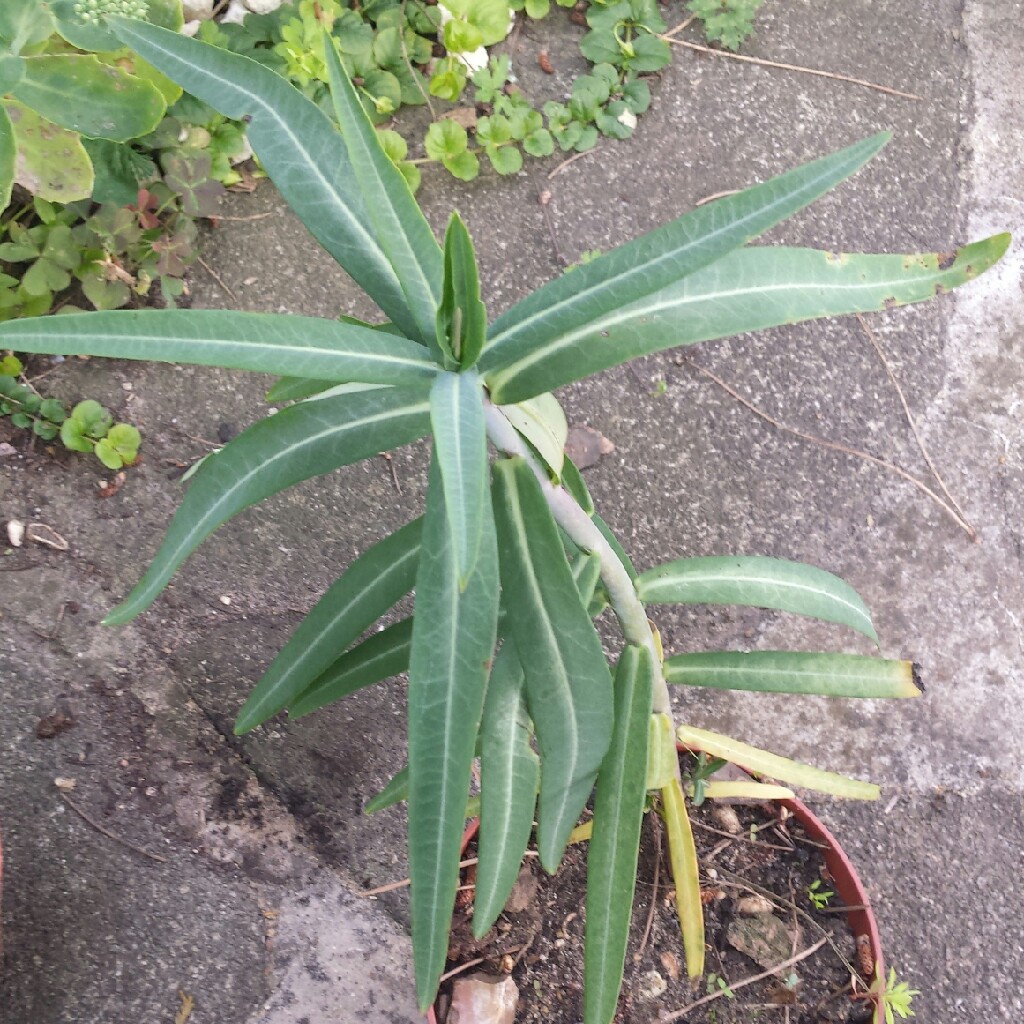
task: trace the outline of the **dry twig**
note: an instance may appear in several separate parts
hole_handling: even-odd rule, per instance
[[[119,836],[107,829],[99,823],[73,801],[63,792],[59,790],[59,797],[87,823],[100,833],[130,850],[160,863],[166,863],[166,858],[158,854],[153,853]]]
[[[637,951],[634,955],[634,962],[640,962],[651,932],[657,904],[661,857],[661,833],[660,820],[655,816],[651,816],[654,823],[656,840],[655,865],[651,901],[641,942]]]
[[[406,887],[411,883],[408,877],[401,880],[372,889],[356,892],[355,895],[362,897],[369,898],[384,893]],[[473,857],[460,861],[458,866],[460,870],[477,864],[479,858]],[[528,850],[524,855],[526,857],[534,857],[538,856],[537,852]]]
[[[670,37],[666,35],[661,37],[671,44],[700,52],[767,67],[804,73],[850,83],[888,94],[920,102],[923,97],[858,78],[827,71],[733,53]]]
[[[235,301],[239,301],[237,295],[228,284],[224,280],[218,272],[212,268],[208,262],[201,256],[196,255],[196,260],[225,292]]]
[[[547,176],[549,180],[561,173],[571,164],[582,158],[592,154],[599,148],[596,144],[595,146],[588,150],[575,153],[564,160],[553,169]]]
[[[772,968],[760,973],[729,985],[727,992],[731,993],[772,976],[777,972],[788,968],[809,957],[828,941],[828,936],[822,938],[806,949]],[[696,1008],[716,1000],[726,995],[727,991],[718,991],[697,1000],[678,1010],[666,1015],[662,1015],[659,1019],[662,1024],[680,1019]]]
[[[858,458],[888,470],[910,483],[930,498],[952,518],[967,534],[976,543],[977,535],[972,526],[946,501],[922,481],[895,464],[872,454],[840,443],[827,440],[786,425],[765,412],[743,397],[733,388],[711,371],[685,356],[681,357],[698,371],[711,379],[729,395],[755,415],[780,431],[825,448]]]

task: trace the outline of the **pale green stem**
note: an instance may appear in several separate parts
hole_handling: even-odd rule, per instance
[[[578,547],[589,553],[597,553],[601,563],[601,577],[626,641],[648,649],[655,667],[652,711],[672,716],[669,692],[662,671],[660,654],[644,607],[637,595],[632,580],[606,539],[585,511],[563,487],[554,484],[520,435],[498,407],[487,401],[485,407],[488,435],[495,447],[509,455],[523,457],[534,472],[555,520]]]

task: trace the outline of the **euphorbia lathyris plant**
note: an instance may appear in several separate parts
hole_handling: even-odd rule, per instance
[[[243,734],[284,709],[301,715],[407,668],[409,764],[376,803],[408,797],[413,942],[419,1004],[429,1006],[445,963],[472,762],[481,758],[481,824],[474,927],[484,933],[501,911],[534,827],[541,865],[554,872],[587,800],[595,795],[587,906],[585,1019],[596,1024],[612,1020],[622,975],[642,815],[650,794],[666,819],[689,974],[702,973],[704,948],[697,867],[674,740],[785,782],[854,797],[876,797],[875,787],[800,765],[721,736],[673,723],[669,683],[866,698],[917,694],[910,663],[847,655],[774,652],[663,655],[646,604],[714,602],[776,608],[841,624],[876,639],[867,610],[854,590],[827,572],[794,563],[750,556],[685,559],[638,573],[596,512],[576,467],[564,456],[565,420],[550,390],[647,353],[768,326],[922,300],[964,283],[993,264],[1008,246],[1005,234],[969,245],[952,255],[839,255],[806,249],[746,247],[749,241],[843,181],[887,141],[878,135],[691,213],[550,283],[487,324],[470,235],[454,215],[441,247],[378,139],[332,46],[325,50],[340,133],[318,107],[260,64],[144,23],[116,19],[112,30],[141,56],[227,117],[248,119],[250,142],[281,191],[319,241],[384,310],[387,325],[220,311],[105,312],[7,324],[0,342],[16,350],[212,364],[286,375],[271,395],[299,400],[241,434],[199,468],[148,572],[107,623],[124,623],[148,607],[180,565],[216,527],[247,506],[302,480],[429,435],[433,448],[425,513],[357,558],[311,612],[257,685],[235,726]],[[626,643],[617,665],[609,667],[591,617],[610,603]],[[361,634],[415,587],[415,615],[359,643]],[[714,796],[718,783],[701,779],[701,796]]]

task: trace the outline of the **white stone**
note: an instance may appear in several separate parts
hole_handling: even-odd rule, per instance
[[[245,18],[250,11],[246,7],[240,0],[230,0],[227,10],[220,19],[221,23],[234,24],[242,24]]]
[[[183,0],[182,7],[183,15],[185,22],[208,20],[213,17],[213,8],[214,0]]]
[[[258,14],[269,14],[281,7],[286,0],[243,0],[246,7],[252,12]]]

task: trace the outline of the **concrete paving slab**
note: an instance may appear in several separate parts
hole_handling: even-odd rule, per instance
[[[404,875],[402,815],[364,819],[360,805],[403,762],[403,689],[397,680],[299,723],[277,722],[238,742],[229,725],[248,688],[317,596],[355,555],[422,508],[424,449],[395,452],[396,486],[383,460],[341,471],[240,516],[209,541],[147,617],[116,633],[97,629],[98,618],[137,578],[181,492],[162,459],[187,459],[258,416],[264,381],[225,372],[91,363],[54,373],[55,388],[99,397],[143,428],[147,459],[116,498],[94,499],[95,472],[77,459],[24,460],[0,469],[0,514],[42,518],[74,540],[70,555],[32,551],[39,567],[0,578],[6,660],[0,673],[23,709],[8,718],[0,790],[8,849],[7,982],[15,1020],[50,1022],[163,1019],[188,981],[196,991],[196,1021],[367,1019],[409,1019],[399,967],[371,983],[334,982],[333,945],[356,951],[363,935],[391,936],[386,921],[352,924],[362,906],[341,893]],[[593,493],[641,567],[684,554],[761,553],[813,561],[851,580],[872,607],[885,652],[921,661],[929,692],[902,706],[679,695],[686,719],[883,783],[881,806],[823,808],[857,857],[879,910],[892,960],[923,993],[915,1004],[920,1020],[1018,1020],[1024,971],[1018,915],[1000,899],[1019,890],[1016,867],[1024,840],[1021,712],[1024,330],[1020,244],[1000,269],[942,302],[872,318],[938,468],[980,535],[976,545],[931,502],[896,476],[773,430],[672,352],[563,391],[570,420],[595,426],[617,446],[587,477]],[[542,164],[509,181],[486,176],[465,187],[428,173],[422,197],[436,228],[458,205],[475,236],[493,314],[591,248],[608,248],[681,213],[708,194],[747,184],[886,127],[895,140],[862,174],[771,235],[771,241],[853,250],[943,249],[1024,221],[1024,112],[1013,84],[1024,42],[1022,3],[888,0],[821,6],[805,0],[766,8],[751,54],[852,74],[923,95],[917,103],[849,85],[680,52],[632,143],[602,146],[549,181]],[[692,357],[784,423],[926,471],[890,382],[855,320],[779,330],[698,348]],[[226,224],[211,237],[205,256],[248,308],[328,315],[372,312],[266,188],[230,212],[276,211],[268,220]],[[789,619],[728,610],[657,614],[668,648],[820,646],[869,652],[852,638]],[[125,930],[96,925],[99,900],[62,906],[61,933],[78,930],[74,972],[36,936],[49,934],[46,875],[63,877],[51,854],[63,827],[87,838],[107,857],[81,874],[122,913]],[[163,849],[180,874],[122,894],[116,884],[126,852],[57,810],[51,777],[78,773],[82,804],[108,811],[110,829]],[[562,89],[580,69],[572,30],[553,23],[525,30],[517,60],[526,90],[552,89],[534,63],[541,44],[551,53]],[[31,739],[34,720],[71,698],[83,725],[47,746]],[[54,965],[76,998],[31,1003],[36,976]],[[172,918],[178,895],[220,917],[218,942],[200,934],[202,916]],[[193,281],[196,306],[234,304],[201,270]],[[108,961],[133,944],[119,999],[110,1004]],[[265,908],[280,909],[281,946],[268,955]],[[91,775],[73,762],[96,758],[76,736],[105,752]],[[49,641],[61,604],[80,605]],[[151,915],[135,940],[136,897]],[[400,895],[383,903],[399,922],[406,913]],[[325,908],[341,898],[334,935]],[[308,970],[313,954],[329,981]],[[169,870],[144,859],[137,871]]]

